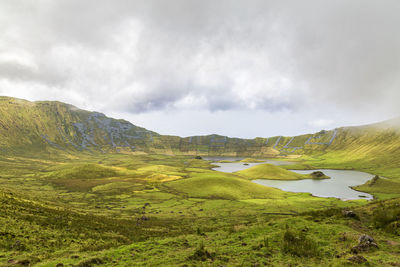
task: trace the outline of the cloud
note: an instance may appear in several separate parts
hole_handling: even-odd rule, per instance
[[[400,36],[397,31],[400,24],[400,2],[396,0],[375,1],[371,0],[343,0],[324,2],[315,0],[297,1],[284,0],[280,1],[262,0],[239,1],[151,0],[146,1],[66,0],[33,0],[19,1],[5,0],[0,3],[0,29],[3,34],[0,43],[0,94],[24,96],[31,99],[59,99],[85,108],[133,114],[167,110],[248,111],[262,110],[266,112],[306,112],[313,110],[320,112],[336,111],[360,113],[375,109],[377,113],[394,114],[399,112],[397,101],[400,96]],[[318,115],[330,117],[328,113]]]
[[[325,128],[331,126],[334,122],[333,120],[325,119],[318,119],[316,120],[310,121],[308,124],[314,128]]]

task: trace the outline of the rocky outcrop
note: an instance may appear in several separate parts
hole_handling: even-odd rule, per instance
[[[351,210],[345,210],[343,211],[342,212],[343,216],[345,217],[352,218],[356,218],[357,216],[355,212]]]
[[[329,177],[325,175],[322,171],[316,171],[314,172],[313,172],[310,174],[313,179],[325,179],[329,178]]]
[[[378,248],[378,246],[374,239],[371,236],[367,235],[364,234],[359,237],[359,244],[353,247],[351,250],[352,253],[357,254],[362,252],[366,252],[374,250]]]

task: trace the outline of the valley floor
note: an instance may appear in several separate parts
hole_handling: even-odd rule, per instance
[[[255,184],[245,178],[233,174],[211,171],[212,165],[206,161],[187,156],[143,155],[125,155],[121,154],[99,155],[83,155],[53,158],[0,157],[0,266],[26,265],[37,266],[274,266],[336,266],[353,265],[355,261],[367,260],[366,265],[375,266],[400,266],[400,223],[399,192],[381,181],[365,188],[379,198],[371,202],[365,200],[343,201],[332,198],[319,198],[303,193],[291,193]],[[353,248],[359,244],[358,238],[364,234],[372,236],[379,248],[369,248],[356,254]],[[301,159],[295,168],[311,168],[332,167],[333,163],[318,161],[310,157]],[[352,210],[356,216],[343,216],[345,210]],[[382,171],[370,169],[372,173]],[[393,178],[390,183],[398,183]]]

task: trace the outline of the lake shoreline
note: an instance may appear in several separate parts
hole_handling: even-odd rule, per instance
[[[315,178],[311,177],[302,179],[270,179],[266,178],[250,179],[254,183],[264,186],[276,188],[287,192],[302,193],[308,193],[313,196],[327,198],[335,198],[343,200],[355,200],[359,199],[372,200],[377,199],[373,195],[352,188],[363,184],[373,178],[373,174],[368,173],[355,170],[349,170],[326,168],[328,169],[319,168],[317,169],[300,170],[292,169],[285,169],[285,170],[304,175],[311,175],[311,173],[320,171],[326,176],[323,178]],[[213,165],[218,166],[211,169],[213,170],[222,172],[233,173],[239,172],[261,164],[274,164],[278,165],[284,162],[285,167],[296,162],[266,160],[263,162],[257,162],[253,163],[241,162],[242,158],[230,158],[231,162],[213,162]],[[224,160],[228,159],[223,159],[214,157],[211,159]]]

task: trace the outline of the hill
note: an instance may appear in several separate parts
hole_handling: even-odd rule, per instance
[[[127,121],[110,118],[101,113],[82,110],[70,105],[59,102],[42,101],[34,102],[7,97],[0,97],[0,150],[3,155],[30,155],[34,157],[48,157],[56,154],[70,156],[79,153],[147,153],[179,155],[224,156],[269,157],[297,157],[302,156],[301,161],[311,163],[315,166],[328,166],[332,168],[353,168],[365,170],[372,169],[378,169],[385,163],[385,171],[378,173],[386,176],[400,178],[400,152],[400,122],[399,118],[375,124],[355,127],[344,127],[331,130],[322,130],[316,133],[290,137],[280,136],[266,138],[244,139],[215,135],[184,137],[162,135],[135,125]]]
[[[236,174],[243,177],[254,180],[255,179],[260,179],[281,180],[291,180],[310,179],[314,178],[310,175],[306,175],[293,172],[274,165],[268,164],[257,165],[252,167],[235,173]]]
[[[70,105],[59,102],[51,102],[47,101],[33,102],[7,97],[0,97],[0,148],[4,153],[17,154],[35,153],[48,152],[75,151],[104,152],[125,150],[130,151],[141,150],[145,151],[146,144],[153,136],[157,136],[157,134],[123,120],[118,120],[106,117],[104,114],[82,110]]]

